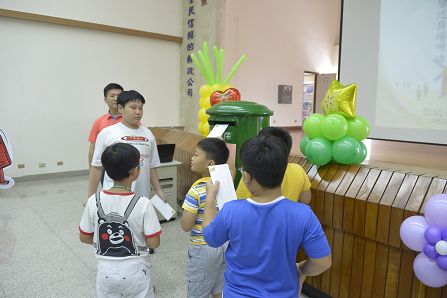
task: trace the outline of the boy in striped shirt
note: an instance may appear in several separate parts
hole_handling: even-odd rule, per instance
[[[206,197],[206,183],[210,180],[208,166],[220,164],[224,164],[228,161],[229,153],[226,144],[223,140],[216,138],[206,138],[199,142],[191,160],[191,170],[202,177],[192,185],[186,196],[182,207],[184,210],[181,223],[183,231],[190,232],[191,237],[187,255],[187,268],[186,273],[188,285],[187,298],[207,298],[211,295],[215,298],[222,297],[222,291],[224,283],[224,274],[226,265],[224,257],[225,249],[226,245],[216,248],[209,247],[203,238],[202,229],[202,221]]]

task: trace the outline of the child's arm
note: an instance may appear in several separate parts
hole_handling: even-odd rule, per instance
[[[93,243],[93,235],[88,235],[81,233],[80,232],[79,237],[81,242],[83,243],[92,245]]]
[[[330,253],[329,255],[321,258],[309,258],[297,264],[297,267],[298,273],[303,275],[304,276],[315,276],[320,274],[330,268],[332,264],[332,257]]]
[[[165,202],[167,202],[167,200],[163,191],[162,190],[159,180],[158,172],[157,172],[156,168],[150,168],[150,183],[152,186],[156,194]]]
[[[181,221],[181,225],[182,229],[186,232],[190,232],[192,229],[195,223],[197,215],[186,210],[183,210],[183,213]]]
[[[204,228],[209,225],[214,218],[215,218],[217,213],[216,208],[216,198],[219,187],[219,181],[215,181],[217,182],[213,184],[211,179],[207,182],[206,191],[206,196],[205,207],[202,226]]]
[[[92,167],[91,166],[92,161],[95,147],[95,143],[93,141],[91,144],[90,142],[88,157],[89,166],[88,168]]]
[[[159,247],[160,245],[160,237],[158,234],[157,236],[149,238],[146,238],[146,243],[147,247],[154,249]]]
[[[101,177],[102,173],[102,167],[92,166],[90,167],[89,178],[88,197],[89,197],[96,193]]]
[[[299,197],[298,200],[300,202],[308,205],[310,203],[311,199],[311,192],[309,188],[308,190],[301,192]]]

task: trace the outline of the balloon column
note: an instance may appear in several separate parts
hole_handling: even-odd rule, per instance
[[[198,50],[197,57],[195,54],[191,54],[191,58],[197,68],[200,72],[206,83],[200,87],[199,92],[200,97],[199,102],[200,109],[198,113],[199,124],[198,125],[198,131],[204,136],[209,134],[208,114],[206,114],[206,110],[215,104],[224,101],[236,101],[240,100],[240,94],[238,90],[234,88],[229,83],[237,71],[240,66],[246,59],[246,55],[242,55],[232,68],[224,80],[222,76],[224,54],[224,50],[215,46],[213,47],[214,59],[216,67],[216,71],[214,72],[209,51],[208,42],[203,42],[203,51]]]
[[[330,85],[322,103],[322,107],[325,115],[315,113],[306,118],[303,124],[304,135],[300,143],[300,147],[301,151],[311,163],[319,166],[324,165],[333,160],[341,164],[356,164],[360,163],[366,158],[367,150],[365,145],[361,141],[369,136],[369,124],[365,117],[355,115],[356,84],[344,86],[337,81],[333,81]]]
[[[420,253],[416,257],[413,263],[413,267],[416,277],[424,284],[430,287],[441,287],[447,285],[447,194],[440,194],[432,196],[425,204],[424,209],[425,216],[411,216],[404,220],[400,227],[400,237],[402,241],[407,247]]]

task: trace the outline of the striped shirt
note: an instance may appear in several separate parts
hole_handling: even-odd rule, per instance
[[[187,194],[186,194],[184,202],[182,206],[183,209],[189,212],[197,215],[195,221],[195,223],[191,231],[190,236],[190,243],[193,245],[202,245],[206,243],[203,237],[202,230],[202,222],[203,216],[206,197],[206,184],[210,177],[205,177],[196,181],[191,187]]]

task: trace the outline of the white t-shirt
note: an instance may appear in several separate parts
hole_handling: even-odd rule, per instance
[[[132,129],[121,123],[116,124],[105,128],[99,133],[95,144],[95,148],[92,161],[92,165],[98,167],[102,166],[101,159],[102,154],[107,147],[116,143],[127,143],[137,148],[140,153],[140,174],[137,180],[132,183],[132,191],[141,195],[149,197],[151,189],[150,180],[150,169],[160,166],[160,162],[155,138],[148,128],[141,126],[137,129]],[[113,186],[113,182],[106,172],[104,179],[103,189],[109,189]]]
[[[104,220],[100,218],[95,195],[93,195],[88,199],[79,227],[81,233],[87,235],[93,235],[93,240],[97,261],[126,260],[139,258],[144,262],[149,263],[148,258],[149,253],[146,248],[145,238],[151,238],[160,235],[161,231],[161,227],[151,201],[145,197],[140,197],[127,218],[125,218],[125,212],[135,194],[131,193],[118,194],[107,191],[100,191],[100,200],[102,209],[105,216]]]

